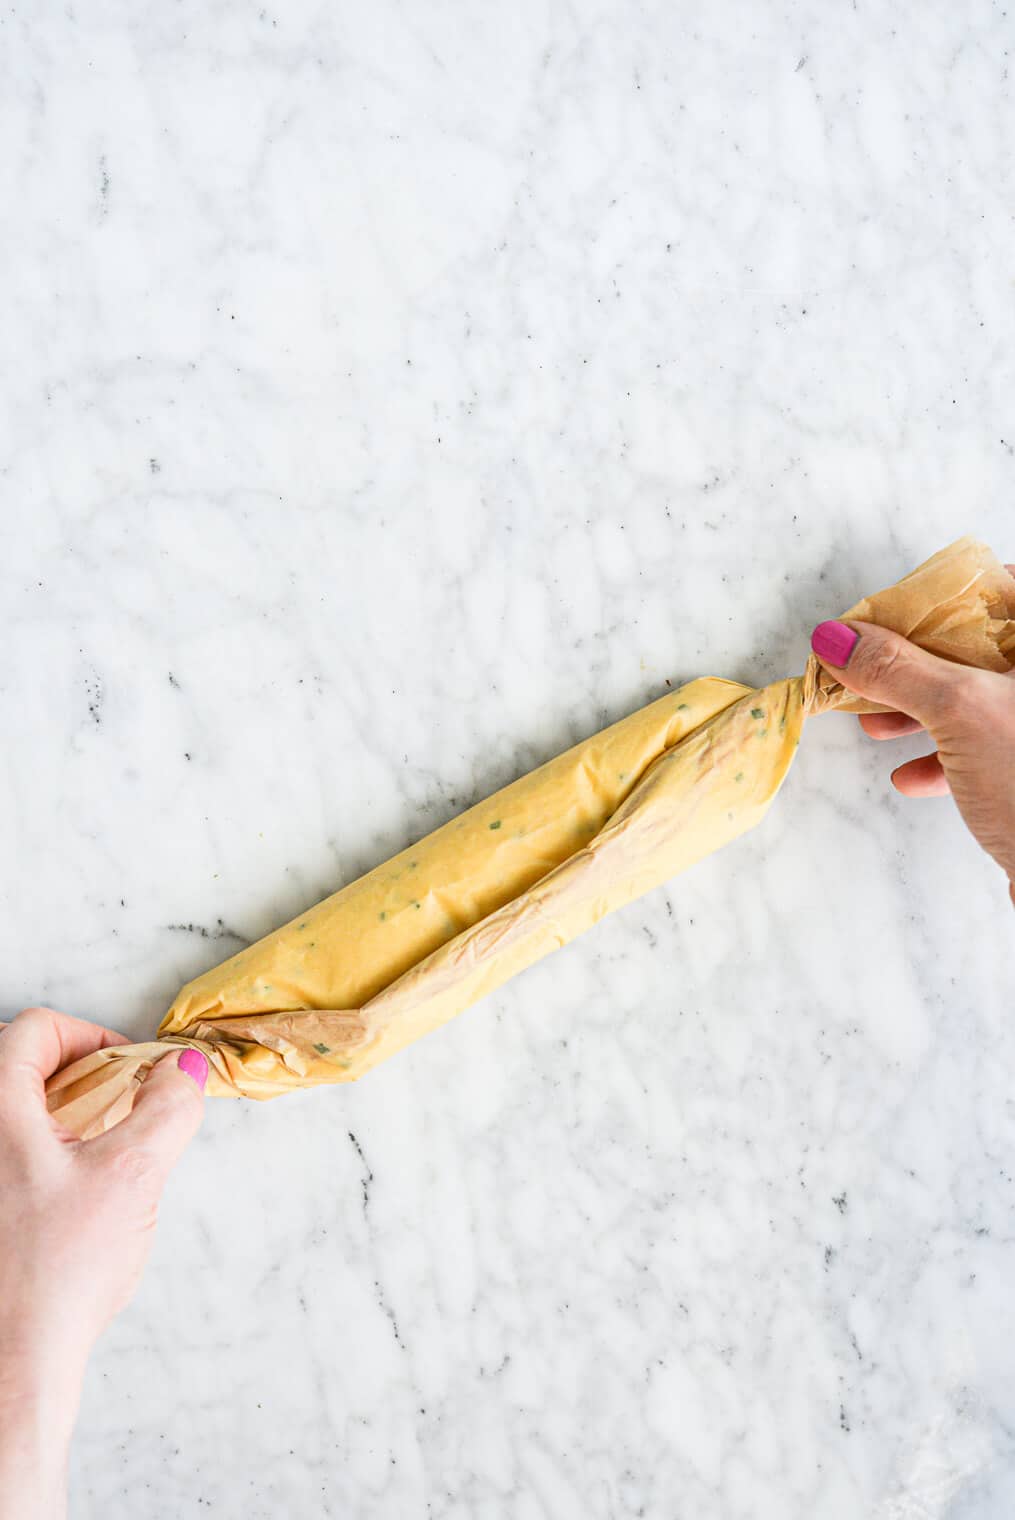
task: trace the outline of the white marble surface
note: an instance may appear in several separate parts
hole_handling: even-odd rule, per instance
[[[810,627],[968,530],[1014,558],[1013,17],[997,5],[762,4],[422,5],[43,4],[0,16],[2,390],[0,1012],[38,999],[147,1035],[180,983],[569,742],[695,673],[759,680],[801,668]],[[814,723],[785,791],[761,830],[610,921],[359,1085],[262,1106],[217,1103],[171,1185],[144,1291],[96,1352],[73,1456],[72,1520],[359,1519],[1001,1520],[1015,1510],[1015,1139],[1012,914],[999,879],[943,803],[905,804],[887,787],[888,760],[844,718]]]

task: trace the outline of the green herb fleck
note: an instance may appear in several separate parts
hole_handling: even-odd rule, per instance
[[[502,820],[499,819],[494,821],[489,824],[489,830],[495,830],[500,829],[502,825]]]
[[[685,702],[681,702],[681,703],[677,705],[677,711],[687,710],[689,705]]]
[[[755,707],[750,710],[750,716],[755,719],[760,719],[764,717],[764,709],[760,707]]]
[[[735,774],[735,781],[738,783],[742,782],[744,778],[744,773],[741,771]]]
[[[298,925],[299,930],[305,930],[307,926],[305,920]]]
[[[385,921],[387,916],[386,910],[379,911],[379,917],[380,921]]]
[[[414,908],[420,909],[421,905],[420,901],[414,899],[413,904]]]
[[[409,862],[410,869],[416,869],[418,866],[418,860],[413,860]]]
[[[314,1050],[321,1055],[325,1055],[330,1054],[330,1047],[323,1043],[315,1042],[313,1046]]]
[[[762,739],[767,738],[768,728],[766,727],[760,730],[758,736]]]

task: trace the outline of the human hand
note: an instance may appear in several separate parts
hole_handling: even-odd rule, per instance
[[[846,689],[892,710],[859,717],[866,734],[880,741],[927,730],[937,750],[900,765],[891,774],[892,783],[902,795],[928,798],[951,793],[971,833],[1007,874],[1015,903],[1015,672],[1004,674],[974,669],[936,657],[896,633],[872,624],[851,620],[820,623],[812,635],[812,651]]]
[[[132,1296],[152,1246],[160,1196],[168,1174],[201,1122],[207,1063],[197,1050],[159,1060],[141,1087],[130,1115],[109,1132],[84,1143],[69,1135],[46,1111],[45,1079],[72,1061],[125,1039],[103,1028],[41,1007],[23,1011],[0,1035],[0,1508],[0,1520],[30,1515],[46,1520],[63,1514],[66,1456],[88,1353],[103,1329]]]

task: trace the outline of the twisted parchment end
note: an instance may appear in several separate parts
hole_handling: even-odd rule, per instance
[[[1003,673],[1015,666],[1015,579],[986,546],[967,536],[940,551],[895,585],[858,602],[842,616],[892,629],[930,652],[955,663]],[[877,704],[851,695],[811,654],[805,673],[805,707],[809,715],[832,709],[858,713],[885,710]]]
[[[137,1091],[156,1062],[187,1047],[203,1052],[210,1066],[204,1095],[211,1097],[268,1097],[314,1084],[296,1041],[286,1039],[286,1025],[291,1024],[294,1015],[276,1015],[259,1042],[240,1035],[231,1041],[218,1031],[197,1026],[185,1036],[166,1035],[152,1041],[108,1047],[70,1064],[47,1082],[47,1108],[67,1131],[84,1140],[110,1129],[131,1111]],[[312,1027],[300,1032],[313,1040]],[[312,1024],[316,1015],[309,1012],[305,1016]]]
[[[157,1059],[187,1044],[203,1051],[209,1062],[208,1095],[264,1098],[319,1083],[352,1080],[375,1063],[454,1015],[527,964],[578,934],[604,912],[640,894],[759,822],[791,763],[804,712],[878,710],[874,705],[853,697],[812,657],[803,676],[755,692],[730,682],[695,682],[666,698],[666,744],[593,840],[500,907],[478,919],[353,1009],[328,1009],[315,1004],[273,1012],[217,1005],[150,1043],[110,1047],[66,1068],[47,1085],[48,1109],[65,1129],[86,1140],[111,1127],[130,1112],[136,1092]],[[892,628],[935,654],[959,663],[1002,672],[1015,665],[1015,582],[989,549],[971,539],[961,539],[892,587],[856,604],[844,616]],[[499,849],[509,843],[498,823],[480,824],[481,834]]]
[[[203,1042],[168,1039],[142,1043],[108,1047],[72,1063],[47,1082],[47,1108],[63,1128],[80,1139],[89,1139],[111,1128],[131,1111],[136,1093],[154,1064],[163,1057],[188,1045],[201,1049],[209,1061],[208,1094],[237,1094],[231,1082],[223,1089],[220,1078],[216,1083],[217,1054]]]

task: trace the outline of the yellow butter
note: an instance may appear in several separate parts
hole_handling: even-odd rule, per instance
[[[755,826],[767,811],[792,762],[806,714],[833,708],[869,712],[811,658],[805,673],[757,690],[714,677],[695,680],[588,739],[492,796],[278,930],[183,987],[152,1042],[108,1048],[70,1066],[47,1084],[49,1109],[75,1135],[94,1135],[124,1116],[153,1061],[180,1043],[197,1046],[209,1059],[208,1094],[267,1098],[297,1087],[353,1080],[623,905]],[[882,623],[944,658],[999,671],[1015,663],[1015,582],[986,547],[966,538],[935,556],[895,586],[857,604],[844,616]]]

